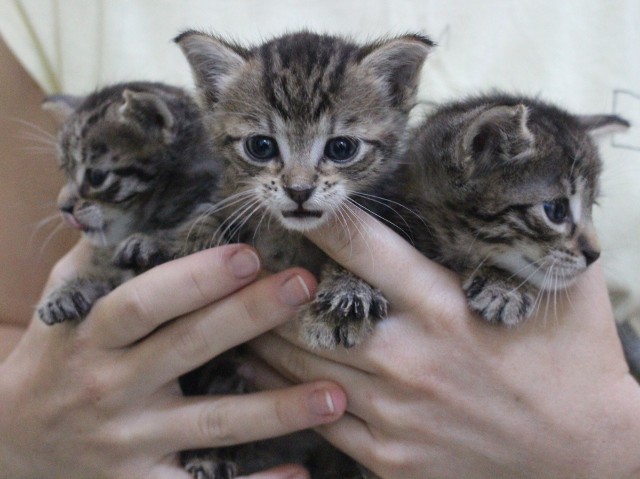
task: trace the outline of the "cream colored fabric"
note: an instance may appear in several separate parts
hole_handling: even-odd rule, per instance
[[[440,44],[425,68],[421,96],[427,102],[436,102],[493,88],[538,95],[578,113],[620,113],[635,124],[626,134],[617,134],[600,142],[605,165],[602,188],[603,196],[595,213],[603,245],[602,260],[616,305],[618,319],[634,317],[640,322],[640,93],[640,3],[636,0],[539,0],[528,2],[517,0],[349,0],[266,0],[1,0],[0,5],[0,33],[32,75],[49,92],[86,93],[97,86],[118,81],[149,79],[191,86],[189,68],[171,39],[186,28],[206,29],[244,41],[256,42],[282,32],[304,28],[351,35],[359,39],[373,38],[381,34],[420,31],[428,34]]]

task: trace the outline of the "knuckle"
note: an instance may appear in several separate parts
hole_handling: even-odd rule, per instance
[[[246,318],[251,324],[258,324],[269,318],[268,308],[265,308],[264,303],[257,301],[256,296],[245,295],[245,296],[240,303],[241,313],[242,317]]]
[[[192,361],[194,357],[198,357],[205,353],[213,351],[213,346],[208,339],[206,334],[204,333],[200,324],[196,322],[183,320],[179,322],[175,323],[175,330],[172,336],[172,348],[181,360]]]
[[[311,379],[309,373],[309,365],[305,356],[296,348],[291,348],[284,354],[283,363],[284,370],[291,379],[298,381],[303,381]]]
[[[151,313],[151,309],[146,303],[143,296],[134,284],[131,283],[127,289],[127,294],[125,294],[120,305],[122,316],[126,317],[128,323],[152,327],[153,325],[153,316]]]
[[[111,375],[107,373],[94,371],[90,371],[80,375],[78,382],[79,397],[81,403],[91,404],[97,407],[101,407],[105,404],[105,400],[115,389]]]
[[[206,286],[207,282],[205,278],[198,272],[202,271],[199,269],[195,270],[193,269],[189,269],[188,276],[189,285],[189,289],[195,293],[200,301],[204,303],[210,301],[209,295],[207,295],[206,290]]]
[[[238,439],[231,425],[228,409],[225,405],[226,400],[220,399],[215,404],[203,408],[199,415],[197,425],[198,430],[204,442],[208,444],[212,447],[231,445],[238,443]]]

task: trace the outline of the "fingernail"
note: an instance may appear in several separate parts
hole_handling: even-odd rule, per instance
[[[249,249],[241,249],[232,255],[228,260],[229,267],[233,275],[238,279],[243,279],[253,275],[260,269],[260,260],[256,253]]]
[[[308,302],[311,298],[311,294],[308,287],[299,275],[295,275],[288,279],[280,288],[280,297],[283,302],[291,306],[297,306]]]
[[[329,391],[325,390],[317,390],[312,393],[309,399],[309,411],[315,415],[322,416],[330,416],[334,414],[336,409],[334,403],[333,399]]]

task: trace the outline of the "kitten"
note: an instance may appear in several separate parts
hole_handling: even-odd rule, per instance
[[[488,322],[515,325],[533,313],[542,300],[542,291],[555,292],[571,284],[575,278],[599,257],[600,249],[592,221],[591,210],[597,195],[602,161],[590,136],[600,130],[627,127],[627,121],[612,115],[579,116],[571,114],[553,105],[531,98],[496,93],[447,104],[439,108],[414,130],[402,177],[409,195],[397,199],[416,210],[428,227],[414,220],[413,239],[417,247],[429,257],[460,273],[470,308]],[[387,195],[393,198],[398,194],[388,190]]]
[[[67,223],[81,231],[94,247],[91,264],[76,277],[45,297],[38,308],[39,318],[49,325],[69,320],[79,320],[85,317],[96,300],[136,273],[165,260],[155,240],[167,236],[186,248],[183,254],[203,248],[196,236],[186,239],[189,222],[212,197],[218,176],[209,139],[203,125],[199,108],[193,99],[183,90],[159,83],[133,82],[106,87],[83,98],[59,95],[47,98],[43,106],[64,121],[59,131],[58,160],[67,180],[58,197],[58,205]],[[155,236],[145,235],[151,231]]]
[[[407,35],[362,45],[339,37],[303,32],[284,35],[250,49],[201,32],[189,31],[175,38],[189,62],[207,115],[209,133],[224,165],[220,188],[222,200],[214,217],[220,218],[219,228],[212,233],[222,241],[252,242],[260,252],[265,268],[274,272],[294,265],[306,267],[320,278],[316,299],[301,311],[302,334],[309,345],[322,348],[351,347],[362,341],[387,311],[387,302],[379,291],[334,263],[302,235],[334,217],[347,219],[361,196],[377,192],[382,182],[390,181],[399,165],[409,112],[414,105],[421,67],[433,43],[425,36]],[[235,476],[234,454],[239,474],[249,474],[270,465],[252,458],[238,459],[246,447],[187,455],[182,460],[194,477],[211,479]],[[191,376],[186,388],[191,394],[220,393],[220,378],[226,376],[236,391],[239,385],[233,378],[234,366],[220,368],[219,359]],[[326,459],[307,463],[314,478],[335,478],[362,477],[352,463],[335,457],[335,451]],[[293,447],[307,443],[297,435],[271,454],[280,464]],[[221,204],[236,208],[231,213]]]
[[[398,166],[409,112],[414,105],[421,67],[433,43],[420,35],[407,35],[360,46],[342,38],[303,32],[285,35],[253,48],[246,48],[203,33],[188,30],[176,39],[190,63],[198,89],[206,108],[210,134],[225,165],[220,194],[230,202],[235,200],[240,206],[225,220],[220,233],[225,239],[254,243],[259,250],[267,269],[277,271],[293,265],[304,266],[321,277],[316,298],[302,315],[306,340],[315,347],[334,348],[337,344],[349,347],[359,343],[386,313],[388,304],[381,293],[332,262],[303,236],[304,231],[317,227],[333,217],[346,218],[357,204],[357,196],[375,192],[381,182],[388,181]]]

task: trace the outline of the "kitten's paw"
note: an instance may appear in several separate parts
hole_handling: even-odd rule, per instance
[[[492,282],[481,276],[473,276],[463,286],[470,309],[477,312],[486,322],[502,324],[509,326],[517,325],[523,321],[531,314],[534,302],[533,296],[525,291],[517,290],[512,286],[497,282]]]
[[[164,249],[161,241],[148,235],[137,233],[130,236],[121,242],[117,249],[113,260],[116,266],[124,269],[145,270],[166,262],[169,258]]]
[[[302,317],[302,330],[303,338],[309,346],[325,349],[334,349],[339,345],[349,348],[360,344],[372,331],[376,323],[387,316],[388,303],[380,291],[362,282],[358,288],[351,288],[341,291],[330,290],[318,292],[314,301],[304,309]]]
[[[68,290],[59,290],[53,292],[46,297],[38,308],[37,313],[41,321],[48,325],[52,325],[58,323],[71,320],[81,320],[86,316],[92,307],[93,301],[80,291]]]
[[[227,461],[222,461],[220,462],[209,458],[198,456],[191,456],[184,464],[185,470],[195,479],[232,479],[236,477],[237,473],[237,469],[234,463]]]

